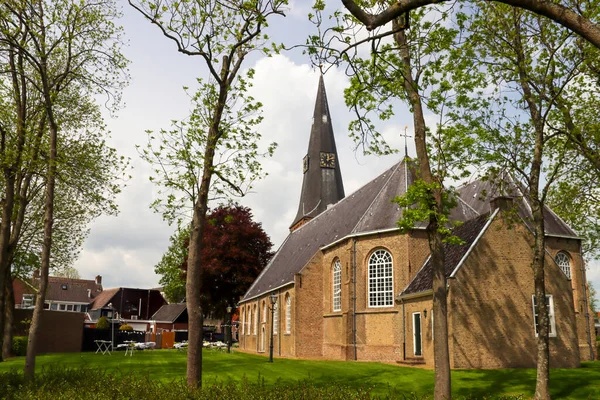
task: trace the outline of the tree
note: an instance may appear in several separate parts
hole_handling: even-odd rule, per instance
[[[169,303],[180,303],[184,301],[186,296],[185,287],[185,277],[184,270],[180,267],[186,262],[189,243],[189,229],[183,229],[179,228],[170,238],[171,243],[168,249],[162,257],[160,261],[155,267],[155,273],[161,276],[159,283],[162,287],[166,297]]]
[[[404,232],[411,230],[417,222],[426,222],[433,269],[434,333],[435,399],[449,399],[451,395],[450,364],[448,342],[446,278],[443,242],[454,242],[457,238],[451,236],[448,221],[449,210],[455,205],[447,183],[464,175],[472,157],[470,150],[473,142],[469,135],[471,121],[462,117],[467,109],[475,109],[481,106],[473,94],[484,81],[483,76],[472,69],[472,61],[464,59],[460,65],[456,65],[460,30],[451,23],[460,23],[465,17],[459,14],[451,21],[451,9],[428,7],[411,12],[411,29],[407,29],[407,17],[393,19],[391,30],[378,31],[367,39],[351,15],[336,12],[337,24],[317,37],[311,37],[308,42],[314,46],[309,50],[318,56],[318,64],[324,57],[332,63],[347,62],[347,70],[351,77],[351,86],[345,92],[346,104],[356,112],[358,118],[350,124],[351,133],[359,144],[370,152],[383,153],[392,150],[385,144],[372,119],[374,114],[380,120],[390,119],[399,100],[405,101],[412,112],[417,156],[417,160],[408,162],[416,167],[418,179],[408,189],[406,195],[396,200],[405,210],[399,224]],[[368,58],[360,58],[357,48],[366,42],[372,47]],[[432,130],[425,123],[425,114],[434,114],[439,121]],[[315,17],[319,26],[323,19],[320,15],[323,4],[317,4]],[[341,51],[338,43],[345,44]]]
[[[46,174],[44,202],[44,229],[41,256],[41,279],[31,326],[24,374],[31,379],[34,373],[37,337],[40,316],[44,303],[51,258],[52,237],[55,214],[55,195],[57,172],[60,155],[58,151],[60,111],[70,93],[102,94],[118,103],[120,90],[126,81],[124,70],[127,62],[120,52],[120,30],[112,21],[118,14],[114,2],[109,0],[92,3],[74,3],[68,0],[57,1],[32,0],[3,2],[0,11],[3,33],[2,39],[12,51],[20,55],[29,73],[21,75],[23,80],[33,85],[41,100],[47,136]]]
[[[517,176],[517,184],[530,200],[534,238],[532,267],[540,321],[538,329],[536,399],[549,399],[549,317],[547,303],[539,299],[546,299],[544,271],[546,251],[544,210],[551,187],[569,173],[573,166],[568,160],[587,162],[579,150],[573,147],[569,123],[570,114],[564,108],[572,106],[577,110],[579,95],[600,105],[596,87],[588,84],[588,76],[580,67],[588,56],[584,53],[574,33],[554,24],[549,20],[519,9],[505,6],[479,3],[479,8],[473,12],[472,34],[469,41],[481,68],[485,70],[494,89],[490,96],[495,107],[479,111],[482,126],[477,143],[483,146],[484,157],[500,168],[507,169]],[[598,189],[597,178],[587,182]],[[591,8],[598,10],[598,4],[585,4]]]
[[[524,9],[548,18],[560,24],[589,41],[596,47],[600,49],[600,28],[597,24],[597,19],[587,15],[587,12],[594,12],[593,6],[574,6],[569,2],[558,3],[550,0],[496,0],[500,3]],[[408,0],[400,2],[394,2],[389,5],[383,4],[371,14],[371,7],[358,0],[342,0],[342,3],[351,14],[369,30],[373,30],[386,24],[395,19],[399,18],[413,10],[437,3],[437,0]]]
[[[204,290],[201,259],[203,250],[202,241],[206,225],[209,197],[214,176],[229,189],[240,194],[244,192],[238,183],[246,181],[246,173],[256,174],[256,168],[247,171],[236,168],[237,161],[255,166],[256,149],[245,147],[257,133],[253,129],[260,120],[253,119],[253,114],[261,107],[246,93],[248,82],[253,73],[252,69],[245,79],[239,73],[247,55],[254,51],[269,52],[268,35],[263,32],[270,17],[283,14],[282,8],[287,0],[257,0],[252,2],[218,1],[201,1],[184,2],[169,0],[144,1],[128,0],[130,4],[149,21],[157,26],[165,36],[174,42],[179,52],[202,59],[209,73],[209,81],[199,80],[199,89],[193,97],[194,111],[190,119],[191,129],[179,129],[183,134],[193,132],[190,140],[184,140],[184,148],[172,149],[168,148],[163,152],[172,154],[164,160],[175,161],[174,167],[184,164],[184,171],[176,171],[184,180],[174,183],[170,178],[171,169],[165,170],[160,169],[158,175],[166,178],[168,190],[172,190],[172,182],[178,190],[188,193],[187,200],[192,208],[186,289],[186,296],[189,321],[189,338],[187,372],[187,384],[193,387],[201,387],[203,327],[201,304],[201,294]],[[227,150],[233,141],[233,149],[239,148],[234,143],[243,143],[242,155],[229,153],[234,158],[218,159],[219,150]],[[201,145],[202,152],[196,154],[191,152],[192,145]],[[223,160],[226,164],[223,169],[217,168]],[[172,198],[168,195],[166,201],[167,206]],[[170,210],[166,212],[172,216],[176,211]]]

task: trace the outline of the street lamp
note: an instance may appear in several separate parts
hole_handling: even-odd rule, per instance
[[[227,333],[227,353],[230,353],[232,338],[232,327],[231,329],[232,318],[231,311],[232,313],[232,308],[231,306],[227,306],[228,323],[226,331]]]
[[[111,331],[111,351],[114,351],[114,309],[112,303],[112,302],[108,304],[108,306],[111,310],[111,325],[110,323]]]
[[[277,295],[274,293],[270,295],[271,308],[270,306],[271,312],[271,319],[270,340],[270,349],[269,362],[272,363],[273,361],[273,346],[274,324],[274,312],[276,308],[277,299]]]

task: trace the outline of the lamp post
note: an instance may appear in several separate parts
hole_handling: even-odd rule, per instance
[[[277,299],[277,295],[273,293],[270,297],[271,307],[270,306],[271,312],[271,319],[270,340],[270,345],[269,362],[273,364],[273,346],[274,324],[274,312],[276,308]]]
[[[111,351],[114,351],[114,309],[112,303],[112,302],[108,304],[108,306],[111,310],[111,325],[110,323],[111,331]]]
[[[227,336],[227,353],[230,353],[232,338],[232,333],[231,324],[232,318],[231,311],[232,313],[232,308],[231,306],[227,306],[227,313],[228,319],[227,317],[228,322],[227,329],[226,328]]]

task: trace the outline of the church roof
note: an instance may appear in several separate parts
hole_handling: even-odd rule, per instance
[[[321,74],[319,81],[314,111],[308,150],[303,163],[304,173],[298,212],[291,225],[292,227],[303,218],[313,218],[325,211],[330,204],[334,204],[345,197],[339,161],[337,154],[336,146],[323,78]],[[326,155],[333,158],[333,164],[326,167],[321,166],[321,157]]]
[[[530,202],[526,189],[513,178],[510,174],[506,173],[502,177],[495,180],[485,179],[479,179],[475,181],[464,185],[458,189],[460,197],[460,202],[468,207],[463,207],[478,215],[490,213],[490,200],[500,196],[507,196],[513,198],[516,203],[519,217],[523,220],[530,229],[534,229],[532,223],[533,219]],[[547,236],[556,236],[574,238],[578,238],[577,234],[557,215],[548,207],[544,206],[545,231]],[[459,218],[455,209],[450,219],[461,220],[466,220],[470,218]]]
[[[250,288],[242,300],[247,300],[277,288],[293,282],[295,274],[299,272],[317,252],[321,248],[343,238],[353,234],[396,228],[396,222],[402,214],[402,210],[397,204],[390,202],[394,197],[404,193],[408,184],[412,181],[412,174],[408,172],[407,164],[403,161],[398,163],[352,194],[326,209],[324,212],[289,234],[273,258]]]
[[[468,221],[453,230],[453,235],[457,236],[462,239],[464,243],[460,245],[444,243],[445,267],[446,276],[448,276],[454,271],[469,249],[475,242],[490,218],[489,212],[474,219]],[[400,295],[414,294],[432,289],[432,273],[433,267],[430,256],[410,283]]]

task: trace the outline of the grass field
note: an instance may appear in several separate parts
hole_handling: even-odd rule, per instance
[[[394,398],[431,395],[433,386],[433,371],[379,363],[295,360],[289,359],[276,359],[272,365],[263,357],[236,352],[231,354],[214,350],[204,350],[203,381],[207,383],[239,381],[245,377],[249,382],[263,382],[267,385],[295,383],[306,380],[317,386],[341,384],[357,388],[370,389],[373,395],[390,395]],[[172,350],[137,351],[133,357],[125,357],[123,352],[115,353],[111,356],[89,353],[52,354],[39,356],[36,363],[37,370],[53,368],[99,369],[129,376],[133,374],[165,383],[181,380],[185,377],[186,354]],[[452,372],[453,393],[456,397],[473,398],[512,396],[522,395],[526,398],[532,396],[535,385],[535,369],[511,369],[507,370],[464,370]],[[551,391],[553,399],[600,399],[600,362],[585,362],[580,369],[552,369],[551,374]],[[23,356],[0,363],[0,373],[23,369],[24,362]]]

